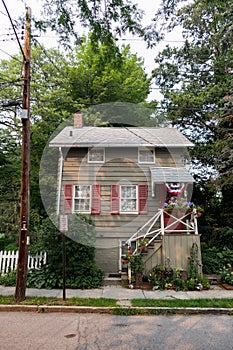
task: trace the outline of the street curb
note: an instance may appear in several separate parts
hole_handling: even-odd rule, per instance
[[[51,306],[45,305],[0,305],[0,312],[24,312],[47,313],[56,313],[60,312],[67,313],[96,313],[103,314],[126,315],[155,315],[164,314],[169,315],[180,314],[187,315],[202,314],[229,315],[233,316],[233,308],[201,308],[189,307],[185,308],[179,307],[180,308],[172,307],[126,307],[122,306],[118,307],[102,307],[80,306],[63,306],[55,305]]]

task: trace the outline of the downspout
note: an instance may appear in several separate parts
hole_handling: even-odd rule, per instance
[[[60,212],[60,205],[61,191],[62,181],[63,167],[63,163],[64,161],[61,147],[59,147],[59,155],[60,153],[59,160],[59,164],[58,181],[58,187],[57,202],[57,206],[56,207],[57,209],[56,212],[58,216]]]

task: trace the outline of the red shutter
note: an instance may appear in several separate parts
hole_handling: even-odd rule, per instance
[[[64,198],[63,207],[64,213],[72,213],[72,201],[73,189],[73,185],[69,184],[65,184],[64,187]]]
[[[139,184],[138,186],[138,190],[139,208],[139,214],[146,214],[148,211],[148,185],[143,184]]]
[[[114,214],[119,214],[119,185],[111,185],[111,213]]]
[[[100,214],[100,186],[99,184],[96,184],[92,185],[92,195],[91,212],[93,214]]]

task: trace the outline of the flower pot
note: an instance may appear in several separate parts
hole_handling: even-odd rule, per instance
[[[127,259],[123,259],[122,257],[121,262],[124,266],[125,265],[129,263],[129,260]]]
[[[146,246],[138,246],[137,250],[143,252],[145,252],[147,250]]]
[[[164,213],[164,224],[165,230],[167,226],[169,226],[168,230],[176,231],[177,230],[184,230],[184,224],[178,221],[177,223],[176,218],[181,218],[183,215],[182,211],[178,210],[173,210],[172,213],[173,216],[176,217],[174,218],[169,215],[166,213]]]

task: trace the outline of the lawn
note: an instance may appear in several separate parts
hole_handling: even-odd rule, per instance
[[[28,297],[22,302],[16,303],[13,296],[0,296],[0,305],[18,305],[16,304],[25,305],[46,305],[51,306],[55,305],[62,306],[80,306],[103,307],[119,307],[116,299],[104,298],[68,298],[64,301],[63,299],[54,297]],[[223,298],[221,299],[191,299],[187,300],[179,299],[168,300],[146,299],[132,299],[131,302],[132,307],[162,307],[187,308],[191,307],[204,308],[233,308],[233,299]]]

